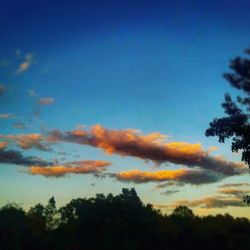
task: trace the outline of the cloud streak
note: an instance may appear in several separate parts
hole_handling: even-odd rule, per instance
[[[230,206],[235,207],[244,207],[245,205],[242,200],[242,199],[231,197],[230,198],[222,196],[209,196],[211,197],[207,197],[190,201],[188,200],[180,200],[172,204],[171,207],[176,207],[180,205],[185,205],[189,207],[199,207],[208,209],[217,208],[225,208]]]
[[[36,97],[37,95],[37,94],[34,90],[30,89],[27,91],[29,96],[32,97]]]
[[[220,188],[224,188],[239,187],[250,186],[250,183],[228,183],[224,184],[218,187]]]
[[[174,204],[170,205],[170,207],[175,207],[181,205],[185,205],[191,207],[198,207],[210,209],[211,208],[225,208],[230,206],[233,207],[243,207],[246,205],[243,201],[243,197],[248,194],[250,190],[245,190],[229,188],[221,188],[217,190],[220,195],[210,196],[203,198],[192,200],[191,201],[187,200],[179,200],[174,203]],[[238,183],[241,184],[243,183]]]
[[[40,98],[39,97],[38,102],[40,105],[45,105],[43,106],[47,105],[50,105],[54,103],[54,98],[50,97],[46,98]]]
[[[10,150],[0,149],[0,164],[12,164],[26,166],[31,166],[36,165],[43,166],[47,166],[53,163],[49,162],[48,162],[39,158],[40,157],[31,157],[23,156],[21,152],[19,151],[14,150]]]
[[[157,163],[170,162],[176,164],[186,165],[186,166],[191,167],[198,166],[204,169],[211,170],[228,176],[240,174],[248,170],[243,163],[235,163],[227,161],[222,158],[209,155],[209,151],[203,150],[201,144],[192,144],[184,142],[164,142],[166,136],[159,133],[153,133],[146,135],[141,134],[136,130],[131,129],[123,130],[110,130],[105,128],[100,125],[95,125],[89,130],[79,129],[71,131],[63,132],[56,130],[50,132],[49,139],[51,141],[61,141],[81,144],[99,148],[103,150],[105,153],[112,154],[117,154],[123,156],[129,156],[139,158],[145,160],[150,160]]]
[[[6,90],[6,86],[2,84],[0,84],[0,97]]]
[[[0,119],[11,119],[16,118],[15,115],[14,115],[11,113],[4,113],[0,114]]]
[[[13,124],[13,127],[18,129],[22,129],[22,130],[27,128],[27,127],[24,123],[20,122],[17,122]]]
[[[17,146],[23,149],[29,149],[33,148],[44,151],[49,151],[50,149],[48,143],[45,143],[45,139],[42,135],[38,134],[21,134],[17,135],[0,135],[0,138],[5,139],[7,139],[15,142]]]
[[[21,74],[28,70],[33,63],[34,63],[34,59],[32,54],[30,53],[26,55],[24,59],[19,65],[17,71],[16,69],[16,74]]]
[[[166,195],[166,196],[174,194],[179,192],[179,190],[168,190],[164,192],[161,192],[161,195]]]
[[[210,172],[201,170],[194,169],[188,170],[190,169],[165,170],[158,171],[152,172],[147,171],[143,171],[135,169],[135,170],[126,171],[118,173],[109,174],[109,176],[113,177],[120,181],[126,182],[141,183],[155,182],[174,181],[184,183],[194,184],[198,185],[203,184],[210,183],[218,181],[220,177]]]
[[[43,166],[32,166],[28,169],[28,173],[32,175],[41,175],[47,177],[64,177],[65,175],[72,174],[80,174],[99,173],[104,171],[107,167],[111,165],[111,163],[106,161],[93,161],[90,160],[86,161],[79,161],[67,163],[64,165],[57,165],[45,167]]]
[[[155,189],[160,189],[173,186],[183,186],[184,184],[183,183],[179,183],[172,181],[168,181],[166,182],[160,183],[155,186]]]
[[[8,142],[7,142],[3,141],[5,142],[0,142],[0,150],[3,149],[4,149],[8,146]]]
[[[245,190],[233,188],[221,188],[223,189],[219,189],[218,192],[223,194],[230,195],[234,196],[241,199],[242,200],[245,195],[249,193],[250,193],[250,190]]]

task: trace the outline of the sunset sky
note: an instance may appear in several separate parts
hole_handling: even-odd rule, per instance
[[[235,1],[227,0],[206,1],[192,0],[163,1],[159,0],[133,0],[115,1],[111,0],[67,1],[23,1],[1,0],[0,6],[0,206],[10,202],[15,202],[27,208],[39,202],[44,203],[53,195],[60,206],[77,197],[90,197],[98,193],[119,193],[123,187],[134,187],[142,200],[168,213],[179,204],[187,205],[200,215],[222,213],[229,213],[235,216],[244,216],[250,218],[250,210],[242,201],[242,197],[250,191],[249,170],[241,161],[240,154],[233,154],[230,149],[230,141],[224,144],[218,143],[217,138],[206,137],[205,132],[213,118],[223,116],[223,110],[220,105],[226,92],[238,94],[221,75],[227,71],[230,60],[239,55],[250,45],[250,2],[246,0]]]

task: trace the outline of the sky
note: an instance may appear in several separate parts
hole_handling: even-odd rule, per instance
[[[230,142],[223,144],[218,143],[217,138],[206,137],[205,132],[213,118],[223,116],[222,101],[226,92],[238,94],[221,75],[229,70],[229,61],[242,53],[250,44],[250,18],[249,14],[250,2],[246,0],[234,1],[229,0],[205,1],[193,0],[179,1],[143,0],[37,1],[27,1],[1,0],[0,7],[0,206],[10,202],[16,202],[27,208],[39,202],[46,203],[53,195],[60,207],[76,197],[91,197],[98,193],[120,193],[123,187],[135,188],[143,202],[152,204],[168,214],[179,204],[188,205],[198,215],[225,213],[250,218],[250,210],[242,202],[242,197],[250,191],[248,167],[241,162],[240,154],[233,154],[230,149]]]

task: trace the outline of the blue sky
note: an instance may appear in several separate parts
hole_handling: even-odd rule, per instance
[[[220,105],[226,92],[236,93],[223,78],[222,74],[228,70],[229,60],[242,53],[249,46],[250,36],[249,32],[250,20],[249,12],[250,2],[242,0],[237,2],[233,1],[108,1],[98,1],[1,1],[0,6],[0,42],[1,76],[0,83],[7,87],[7,91],[0,98],[0,114],[13,114],[16,118],[0,119],[1,134],[5,135],[38,133],[44,135],[55,128],[61,131],[72,131],[79,125],[93,126],[100,123],[105,129],[138,129],[144,134],[158,132],[167,136],[167,141],[200,143],[205,151],[214,146],[221,148],[210,155],[222,155],[227,161],[239,161],[240,157],[231,153],[230,144],[220,145],[215,138],[206,138],[204,133],[211,119],[224,115]],[[9,201],[17,201],[29,206],[39,201],[45,201],[54,194],[61,205],[76,196],[90,196],[100,192],[119,192],[123,186],[134,186],[145,202],[165,205],[187,197],[191,199],[213,195],[220,184],[214,183],[197,187],[189,184],[183,187],[176,187],[180,192],[169,196],[162,195],[163,190],[155,190],[156,183],[123,183],[111,178],[100,179],[90,175],[71,175],[61,178],[49,178],[27,174],[21,171],[27,167],[1,164],[0,181],[0,201],[2,205]],[[84,160],[105,160],[113,163],[110,169],[115,172],[139,169],[146,171],[158,171],[153,162],[146,162],[135,157],[116,154],[108,155],[98,148],[60,142],[49,152],[42,152],[33,148],[28,150],[14,146],[10,143],[10,149],[20,150],[25,155],[32,155],[47,159],[60,159],[55,150],[63,150],[68,154],[63,161]],[[195,208],[200,214],[230,211],[235,216],[240,208],[242,215],[250,217],[246,207],[229,207],[221,209],[205,209]],[[247,175],[224,178],[223,182],[232,180],[239,183],[248,181]],[[42,98],[53,98],[53,103],[46,105],[39,105],[38,100]],[[12,127],[14,123],[23,123],[27,128],[22,130]],[[18,68],[26,60],[29,66],[18,74]],[[38,110],[42,114],[33,116]],[[166,169],[164,164],[159,169]],[[32,89],[34,95],[29,94]]]

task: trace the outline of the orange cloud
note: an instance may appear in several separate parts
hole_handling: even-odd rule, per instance
[[[27,70],[29,68],[30,64],[29,62],[22,62],[19,66],[18,73],[20,73]]]
[[[213,146],[209,148],[208,151],[210,153],[218,150],[220,149],[216,146]]]
[[[153,133],[148,135],[144,135],[133,129],[121,130],[110,130],[105,128],[100,125],[94,125],[89,131],[80,129],[66,132],[62,132],[58,130],[52,131],[48,139],[51,141],[62,141],[87,145],[99,148],[109,154],[117,154],[123,156],[130,156],[139,158],[145,160],[151,160],[158,163],[167,162],[184,165],[191,167],[195,166],[221,173],[225,175],[235,175],[247,171],[247,169],[244,164],[229,162],[221,158],[210,156],[208,151],[203,150],[201,144],[192,144],[184,142],[164,142],[166,136],[159,133]]]
[[[169,206],[170,207],[175,207],[181,205],[185,205],[191,207],[213,208],[224,208],[230,206],[238,207],[242,207],[246,205],[243,201],[243,197],[249,193],[250,193],[250,190],[246,190],[227,188],[222,188],[217,191],[224,196],[220,195],[210,196],[198,199],[192,200],[180,200]]]
[[[44,138],[42,135],[38,134],[22,134],[18,135],[0,135],[0,138],[8,139],[14,141],[20,148],[25,149],[35,148],[40,150],[47,151],[49,150],[49,145],[44,142]]]
[[[152,172],[146,171],[142,171],[135,169],[136,170],[132,170],[118,173],[110,174],[111,177],[115,177],[118,180],[126,182],[142,183],[153,182],[173,181],[193,184],[197,184],[209,183],[217,181],[219,177],[206,171],[200,170],[179,169],[175,170],[164,170]]]
[[[212,196],[203,198],[199,199],[196,199],[191,201],[187,200],[181,200],[177,201],[169,207],[176,207],[180,205],[185,205],[189,207],[198,207],[210,209],[213,208],[225,208],[229,206],[237,207],[241,207],[245,206],[245,205],[242,200],[243,199],[235,198],[229,198],[222,196]]]
[[[31,166],[28,171],[30,174],[35,175],[42,175],[46,177],[62,177],[68,174],[79,174],[98,173],[104,171],[107,167],[111,165],[111,163],[106,161],[93,161],[87,160],[89,161],[80,161],[68,163],[65,165],[57,165],[45,167],[41,166]]]
[[[38,101],[39,104],[42,105],[49,105],[53,103],[54,103],[54,98],[50,97],[46,98],[40,98]]]
[[[0,149],[5,149],[7,147],[8,143],[9,142],[0,142]]]
[[[249,193],[250,193],[250,190],[235,189],[231,188],[221,188],[223,189],[219,189],[219,193],[220,193],[228,195],[232,195],[241,199],[241,201],[243,197]]]
[[[33,56],[32,54],[27,54],[24,59],[19,65],[17,70],[16,71],[17,74],[20,74],[28,70],[33,63],[34,63]]]

